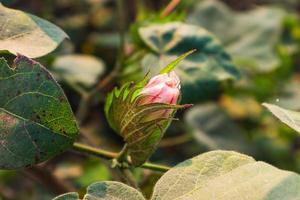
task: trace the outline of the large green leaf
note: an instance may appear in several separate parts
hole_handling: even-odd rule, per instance
[[[53,64],[52,71],[57,80],[61,80],[65,81],[72,87],[81,91],[84,91],[85,89],[89,89],[96,84],[100,75],[104,73],[105,69],[104,64],[101,60],[95,57],[88,55],[73,54],[71,55],[66,55],[57,57]]]
[[[180,55],[192,49],[198,50],[181,62],[175,70],[181,79],[182,85],[182,101],[190,103],[218,96],[221,82],[238,78],[239,74],[234,65],[232,65],[230,58],[226,53],[216,38],[204,29],[200,27],[177,22],[173,23],[161,24],[155,24],[140,28],[139,33],[141,38],[149,49],[151,49],[152,53],[147,54],[142,61],[145,71],[149,71],[152,73],[157,73],[160,69]]]
[[[248,199],[255,200],[296,200],[300,199],[300,176],[291,172],[280,170],[264,162],[257,162],[252,158],[242,154],[228,151],[213,151],[195,157],[181,163],[170,170],[162,176],[155,186],[152,198],[151,200],[206,200],[210,199],[217,200],[244,200]]]
[[[224,45],[226,49],[232,56],[236,64],[245,67],[250,67],[260,72],[267,72],[273,70],[278,66],[280,61],[276,53],[275,47],[280,41],[280,37],[282,30],[282,21],[285,15],[285,13],[280,9],[276,7],[259,7],[250,11],[239,12],[232,10],[220,1],[214,0],[200,1],[195,7],[194,10],[187,20],[190,22],[204,27],[218,36]]]
[[[17,10],[11,9],[4,7],[0,2],[0,51],[8,51],[14,54],[19,53],[31,58],[38,57],[45,55],[52,51],[61,43],[63,39],[68,37],[61,29],[49,22],[33,15]]]
[[[272,104],[264,103],[263,105],[269,110],[281,121],[290,127],[295,130],[299,133],[300,133],[300,113],[298,112],[286,109],[280,107]]]
[[[23,56],[18,56],[14,62],[12,69],[2,57],[0,60],[0,132],[0,168],[5,169],[13,169],[27,166],[44,161],[59,153],[70,146],[79,132],[70,106],[62,90],[47,70],[38,63]]]
[[[250,148],[244,133],[234,121],[216,104],[210,103],[194,106],[186,112],[185,119],[188,129],[197,141],[201,144],[205,145],[208,149],[213,150],[219,149],[226,150],[234,150],[240,152],[249,152]]]

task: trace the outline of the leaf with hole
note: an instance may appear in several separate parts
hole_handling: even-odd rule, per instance
[[[70,106],[66,97],[63,91],[46,69],[38,63],[23,56],[19,55],[14,62],[13,67],[9,67],[4,58],[0,59],[0,156],[1,157],[0,164],[0,169],[14,169],[32,165],[46,160],[60,153],[71,146],[79,131]]]

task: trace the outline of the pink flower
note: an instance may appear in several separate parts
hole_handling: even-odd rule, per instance
[[[150,80],[143,89],[140,94],[144,96],[141,100],[140,103],[142,105],[152,103],[176,104],[178,100],[180,93],[180,80],[176,73],[173,70],[172,72],[158,75],[150,79]],[[163,117],[163,116],[167,117],[171,114],[172,110],[167,110],[162,112],[160,111],[155,113]]]

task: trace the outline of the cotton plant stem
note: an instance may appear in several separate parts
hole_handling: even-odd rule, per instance
[[[126,181],[128,185],[129,185],[137,189],[138,189],[138,185],[131,171],[129,170],[131,169],[125,168],[120,168],[120,170]]]
[[[97,148],[92,147],[84,144],[78,143],[74,143],[73,146],[73,150],[77,151],[78,152],[84,153],[95,156],[101,158],[110,160],[112,159],[116,159],[119,155],[119,153],[112,152],[104,150]],[[170,167],[162,165],[150,163],[147,162],[140,166],[142,168],[160,172],[165,172],[169,170],[170,168]]]
[[[126,21],[126,17],[124,13],[124,0],[117,0],[117,8],[119,33],[120,37],[120,44],[118,53],[118,57],[114,68],[107,76],[98,83],[92,91],[84,95],[83,95],[76,114],[78,124],[81,125],[87,116],[92,102],[95,96],[99,93],[111,83],[118,75],[122,67],[124,61],[125,53],[125,43]]]

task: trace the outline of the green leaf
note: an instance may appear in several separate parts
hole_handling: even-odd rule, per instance
[[[109,181],[105,181],[101,182],[97,182],[92,184],[87,188],[87,192],[84,197],[83,200],[145,200],[145,199],[141,193],[137,190],[124,184],[119,182]],[[75,197],[79,197],[77,193],[66,193],[55,198],[53,200],[77,200],[80,199]]]
[[[87,89],[89,89],[97,83],[99,76],[104,73],[105,69],[104,63],[99,59],[93,56],[87,55],[75,54],[70,55],[66,55],[57,57],[53,64],[52,71],[57,80],[62,80],[68,83],[72,87],[77,90],[84,91]]]
[[[281,121],[299,133],[300,133],[300,113],[298,112],[282,108],[278,106],[272,104],[264,103],[263,105],[270,111]]]
[[[80,200],[79,195],[78,193],[74,192],[69,192],[71,193],[66,193],[58,196],[53,199],[54,200]]]
[[[91,200],[93,199],[102,200],[145,200],[145,199],[141,193],[137,190],[122,183],[110,181],[104,181],[106,182],[101,182],[95,183],[91,185],[87,188],[87,193],[84,197],[83,200]]]
[[[0,11],[1,15],[0,20],[0,50],[5,51],[6,50],[16,55],[19,53],[31,58],[39,57],[49,53],[55,49],[62,41],[64,39],[68,37],[61,29],[49,22],[33,15],[17,10],[11,9],[4,7],[0,2]]]
[[[194,106],[186,112],[185,117],[186,124],[188,127],[188,129],[194,137],[197,142],[206,146],[210,150],[222,149],[223,150],[234,150],[240,152],[249,153],[250,149],[251,149],[245,137],[245,133],[241,129],[217,104],[207,103],[208,104],[198,105]]]
[[[227,50],[232,56],[235,63],[240,66],[250,68],[260,72],[268,72],[277,68],[280,62],[276,52],[276,45],[280,42],[280,38],[282,31],[282,24],[283,20],[286,15],[284,11],[277,7],[270,7],[272,6],[265,7],[261,6],[249,11],[244,11],[240,12],[230,9],[226,4],[216,0],[205,0],[207,1],[202,1],[194,7],[194,11],[189,15],[188,22],[202,26],[216,35],[222,42]]]
[[[62,90],[47,70],[38,63],[23,56],[18,55],[11,69],[3,58],[0,59],[0,146],[0,169],[15,169],[35,164],[46,160],[60,153],[67,148],[71,146],[79,131],[70,106]]]
[[[143,105],[139,105],[140,96],[139,93],[146,81],[144,80],[136,84],[129,83],[118,89],[116,88],[108,95],[105,106],[105,111],[106,117],[110,125],[118,134],[122,136],[124,140],[127,144],[128,154],[130,157],[131,165],[138,166],[143,164],[150,156],[156,148],[167,128],[172,120],[173,115],[168,117],[154,119],[150,118],[152,114],[158,111],[162,111],[168,109],[175,111],[186,106],[184,105],[176,105],[170,104],[154,103]]]
[[[186,200],[195,199],[199,200],[218,199],[222,199],[239,200],[243,199],[260,200],[291,200],[298,199],[300,195],[300,176],[294,173],[278,169],[264,162],[257,162],[252,158],[245,155],[229,151],[212,151],[195,157],[179,164],[164,174],[156,184],[154,190],[151,200]]]
[[[155,24],[143,27],[139,29],[140,36],[146,45],[152,52],[147,54],[143,59],[142,63],[144,70],[156,74],[165,66],[182,54],[192,49],[196,49],[197,51],[179,63],[175,70],[180,78],[182,86],[182,101],[185,102],[192,103],[212,98],[218,95],[220,91],[222,82],[233,80],[239,77],[239,73],[231,62],[230,57],[226,53],[216,38],[204,29],[197,26],[174,22],[175,23],[159,24]]]

